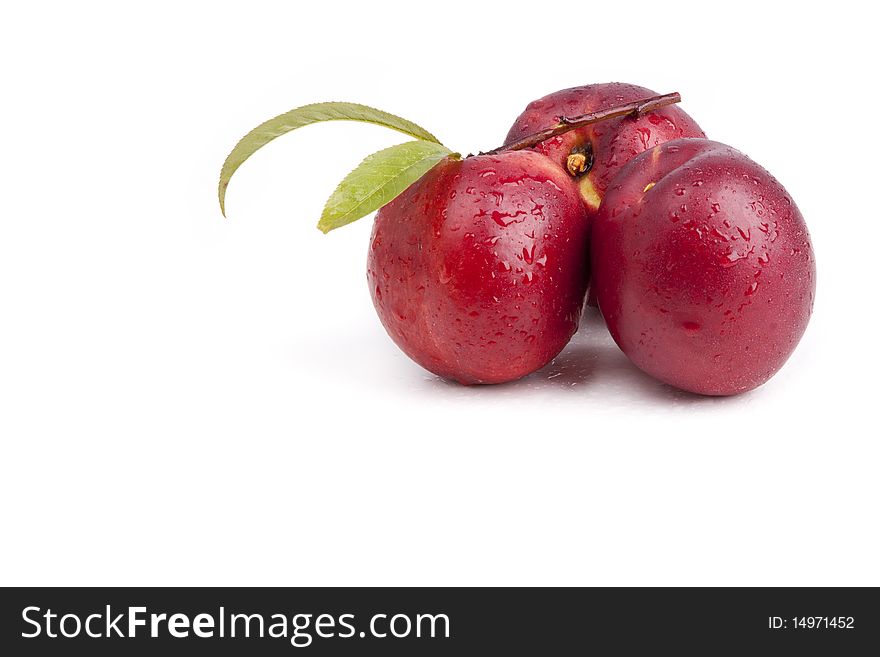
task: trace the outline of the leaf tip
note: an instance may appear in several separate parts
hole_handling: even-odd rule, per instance
[[[224,181],[222,177],[218,189],[218,197],[221,213],[225,219],[226,218],[225,201],[225,196],[226,190],[228,186],[228,181]]]

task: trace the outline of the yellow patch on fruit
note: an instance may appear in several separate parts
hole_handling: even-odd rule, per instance
[[[655,186],[656,182],[650,182],[644,187],[643,192],[644,193],[648,192],[649,190]]]
[[[660,146],[655,146],[652,152],[652,163],[655,164],[657,163],[659,159],[661,154],[661,150]]]
[[[601,202],[601,198],[589,178],[590,177],[584,176],[578,183],[581,195],[587,204],[589,206],[594,210],[598,209]]]

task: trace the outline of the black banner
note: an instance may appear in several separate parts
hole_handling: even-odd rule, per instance
[[[855,655],[880,649],[880,599],[876,588],[806,588],[625,588],[621,589],[475,588],[9,588],[0,590],[0,654],[5,655],[237,655],[476,655],[643,654],[710,655],[740,651],[744,654]]]

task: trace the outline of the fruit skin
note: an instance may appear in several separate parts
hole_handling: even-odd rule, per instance
[[[506,382],[520,378],[542,367],[558,354],[576,331],[587,285],[588,221],[573,181],[547,158],[534,152],[518,151],[496,155],[444,160],[377,213],[368,256],[368,281],[376,310],[388,333],[403,351],[423,367],[443,377],[466,384]]]
[[[731,147],[707,139],[672,140],[636,157],[621,170],[607,194],[592,227],[593,284],[600,309],[613,338],[634,364],[649,374],[678,388],[706,395],[729,395],[751,390],[768,380],[787,360],[803,334],[812,311],[816,285],[814,253],[803,217],[781,184],[759,165]]]
[[[576,129],[542,142],[534,149],[550,158],[566,171],[566,161],[573,148],[582,147],[589,141],[593,152],[593,164],[590,170],[577,178],[588,212],[596,212],[605,193],[619,169],[633,157],[646,150],[672,139],[688,137],[704,138],[705,134],[693,119],[677,106],[673,105],[656,110],[641,116],[611,119]],[[589,85],[561,90],[531,102],[514,123],[504,143],[509,143],[555,125],[560,116],[575,116],[655,96],[654,91],[635,85],[615,82]]]

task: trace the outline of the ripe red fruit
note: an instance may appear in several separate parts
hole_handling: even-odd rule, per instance
[[[377,213],[368,257],[368,279],[375,307],[389,335],[408,356],[433,373],[465,384],[506,382],[520,378],[542,367],[561,351],[576,330],[587,284],[588,223],[574,182],[547,158],[534,152],[520,151],[443,161]]]
[[[608,186],[619,169],[633,157],[646,150],[671,139],[686,137],[706,137],[694,120],[678,107],[671,105],[637,117],[616,118],[585,126],[554,137],[537,145],[534,149],[548,157],[575,176],[588,211],[594,213],[598,208]],[[555,125],[561,117],[572,117],[655,96],[654,92],[643,87],[622,83],[602,83],[561,90],[531,102],[510,129],[505,143],[512,143],[524,137]],[[568,160],[572,154],[585,156]],[[578,174],[579,165],[584,167],[584,171]]]
[[[809,321],[815,293],[815,264],[809,235],[800,212],[779,182],[745,155],[721,143],[700,139],[673,140],[635,157],[622,169],[608,191],[592,228],[593,289],[608,327],[617,344],[639,368],[665,382],[688,391],[710,395],[728,395],[754,389],[776,373],[794,350]]]

